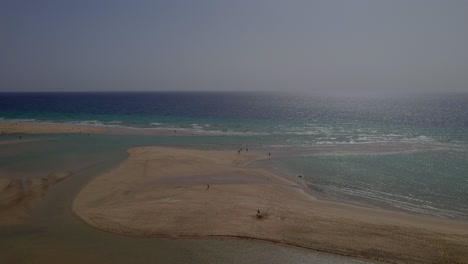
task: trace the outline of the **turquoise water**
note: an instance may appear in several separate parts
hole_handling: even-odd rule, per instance
[[[328,198],[376,207],[434,216],[468,220],[468,152],[441,150],[427,152],[369,155],[359,155],[354,154],[305,157],[293,157],[274,160],[275,165],[270,165],[290,175],[301,175],[303,180],[311,189]]]
[[[155,92],[151,93],[0,93],[0,122],[47,122],[119,127],[182,129],[213,134],[244,135],[288,135],[294,142],[296,135],[302,142],[323,144],[338,143],[354,143],[388,141],[419,141],[468,142],[468,94],[443,94],[436,96],[422,96],[379,98],[329,97],[299,96],[282,94],[266,93],[167,92]]]
[[[381,98],[331,97],[298,96],[281,94],[251,93],[156,92],[150,93],[20,93],[0,94],[0,122],[49,123],[81,124],[95,126],[136,128],[144,130],[159,129],[183,130],[204,136],[167,138],[102,136],[92,135],[99,140],[96,144],[110,153],[136,145],[149,144],[206,149],[223,149],[235,151],[240,148],[246,148],[263,153],[273,153],[273,161],[266,166],[277,169],[292,178],[302,174],[307,185],[327,198],[370,206],[428,215],[467,220],[468,172],[466,159],[468,151],[468,94],[447,94]],[[60,164],[71,164],[75,155],[79,156],[80,142],[87,139],[76,137],[71,145],[76,154],[56,152]],[[20,174],[21,169],[10,157],[0,158],[0,172],[7,170]],[[28,166],[41,170],[41,165],[34,163],[44,157],[39,153],[29,153],[31,162]],[[60,148],[53,141],[47,148]]]
[[[256,135],[246,136],[193,136],[163,137],[112,135],[68,135],[24,135],[22,139],[41,138],[47,140],[15,145],[17,155],[0,157],[0,176],[23,177],[32,171],[39,176],[46,176],[51,169],[79,171],[82,166],[106,161],[111,157],[126,155],[126,149],[137,146],[153,145],[215,150],[227,150],[235,152],[240,148],[248,148],[253,152],[265,155],[272,153],[272,158],[258,163],[262,167],[274,169],[287,177],[293,177],[304,181],[308,187],[325,198],[368,206],[454,219],[468,219],[468,151],[462,147],[451,148],[449,144],[415,143],[397,144],[379,143],[316,145],[309,145],[300,147],[285,143],[288,137],[275,135],[263,136]],[[18,136],[3,136],[4,140],[15,139]],[[11,153],[10,149],[4,148],[5,153]],[[36,151],[41,148],[47,151]]]

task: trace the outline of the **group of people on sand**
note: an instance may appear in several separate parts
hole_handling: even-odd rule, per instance
[[[2,131],[4,130],[0,131],[0,135],[7,135],[10,134],[6,131]],[[18,123],[8,123],[8,125],[18,125]]]
[[[238,151],[238,156],[243,150],[243,148],[240,148]],[[271,157],[271,153],[269,151],[268,156],[269,157]],[[245,150],[247,153],[249,151],[247,147]]]
[[[241,148],[238,150],[238,154],[240,154],[243,150],[243,148]],[[245,150],[247,153],[249,151],[247,147]]]

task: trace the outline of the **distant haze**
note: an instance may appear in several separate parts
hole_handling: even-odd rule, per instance
[[[355,1],[269,0],[156,1],[85,0],[75,1],[32,0],[28,1],[6,0],[0,4],[0,91],[189,91],[193,90],[214,91],[230,90],[251,91],[295,91],[340,93],[421,92],[468,92],[468,1],[428,0]]]

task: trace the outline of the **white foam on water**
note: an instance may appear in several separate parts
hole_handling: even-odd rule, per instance
[[[47,124],[56,124],[71,125],[84,126],[99,127],[103,127],[124,128],[129,128],[126,126],[119,125],[123,122],[117,120],[108,122],[104,122],[97,120],[76,120],[74,121],[67,121],[63,122],[57,121],[42,121],[38,123]]]
[[[405,142],[433,142],[436,140],[432,138],[424,135],[419,135],[421,136],[411,137],[409,138],[407,137],[404,138],[400,141]]]
[[[79,120],[75,121],[68,121],[61,123],[64,124],[76,125],[87,126],[106,127],[119,127],[121,126],[112,124],[108,123],[105,123],[101,121],[97,120]],[[113,121],[116,122],[121,122],[119,121]],[[58,122],[54,122],[52,123],[56,123]]]
[[[433,206],[432,202],[411,197],[395,194],[373,190],[360,190],[346,187],[326,186],[321,186],[328,191],[326,192],[331,192],[340,196],[344,194],[361,197],[367,200],[371,200],[380,202],[388,205],[394,208],[419,214],[430,215],[445,218],[466,217],[467,215],[460,212],[441,208]]]
[[[191,124],[192,128],[198,130],[196,129],[202,130],[204,126],[199,124],[193,123]]]

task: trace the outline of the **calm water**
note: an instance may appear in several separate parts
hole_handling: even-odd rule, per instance
[[[0,94],[0,122],[35,122],[80,124],[115,127],[132,127],[144,129],[166,128],[205,133],[211,137],[193,137],[179,138],[177,142],[171,142],[169,138],[154,144],[170,144],[209,149],[237,149],[241,147],[273,153],[273,159],[264,164],[290,177],[302,175],[301,179],[311,188],[327,198],[389,209],[456,219],[468,219],[468,94],[449,94],[378,98],[293,96],[284,94],[248,93],[155,92],[151,93],[20,93]],[[13,166],[10,160],[2,159],[0,165]],[[105,147],[112,149],[113,142]]]

